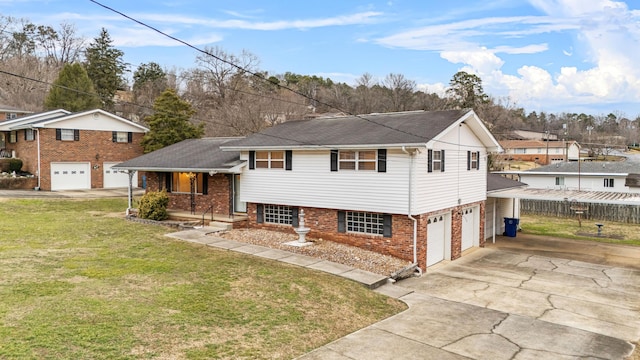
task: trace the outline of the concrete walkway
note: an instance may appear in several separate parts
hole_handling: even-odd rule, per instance
[[[363,285],[370,289],[374,289],[386,283],[388,278],[384,276],[365,271],[341,264],[308,256],[262,246],[244,243],[213,236],[207,234],[222,230],[214,227],[204,227],[200,228],[192,229],[166,234],[170,237],[186,241],[202,244],[216,248],[248,254],[255,256],[278,261],[325,272],[332,274],[354,281]]]

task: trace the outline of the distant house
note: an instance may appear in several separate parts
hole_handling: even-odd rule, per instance
[[[113,165],[134,157],[142,155],[144,149],[139,145],[143,135],[149,130],[145,127],[99,109],[77,113],[73,113],[60,109],[0,122],[0,147],[5,155],[20,158],[23,162],[23,170],[36,175],[38,179],[38,188],[44,190],[58,190],[127,187],[129,183],[129,175],[110,170]],[[134,186],[138,186],[138,178],[134,177]]]
[[[531,140],[504,140],[499,142],[504,150],[503,157],[509,160],[525,161],[534,162],[545,165],[555,163],[566,161],[576,161],[579,159],[580,145],[575,141],[553,141]]]
[[[0,123],[6,120],[11,120],[31,114],[33,112],[20,109],[5,105],[0,104]]]
[[[514,130],[513,133],[516,137],[522,140],[548,140],[553,141],[558,140],[558,135],[546,132],[542,132],[527,130]]]
[[[619,162],[597,162],[566,162],[553,164],[524,171],[518,171],[500,172],[504,174],[518,175],[520,181],[529,185],[530,189],[576,190],[621,193],[640,193],[640,168],[637,163],[625,161]]]

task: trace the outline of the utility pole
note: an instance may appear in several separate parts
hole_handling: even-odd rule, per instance
[[[549,130],[547,130],[545,131],[546,135],[546,158],[545,165],[549,165]]]

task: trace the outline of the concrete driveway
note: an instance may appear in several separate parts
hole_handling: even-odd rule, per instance
[[[633,344],[640,339],[640,270],[593,263],[521,251],[486,248],[478,249],[458,260],[432,268],[423,277],[404,280],[395,285],[385,285],[380,291],[396,296],[409,305],[409,309],[404,312],[349,335],[301,357],[300,359],[575,359],[623,359],[633,352]]]

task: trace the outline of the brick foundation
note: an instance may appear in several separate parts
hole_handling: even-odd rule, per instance
[[[307,237],[316,238],[337,242],[392,256],[409,261],[413,261],[413,221],[405,215],[397,214],[392,214],[392,237],[384,237],[380,235],[370,235],[338,232],[337,209],[327,209],[299,207],[304,210],[306,227],[312,228]],[[417,238],[416,249],[418,264],[424,270],[426,266],[427,242],[427,220],[431,216],[445,212],[451,213],[451,261],[461,257],[462,221],[461,209],[478,204],[480,208],[480,225],[478,242],[482,248],[484,244],[484,202],[485,201],[447,209],[432,213],[414,215],[417,223]],[[257,223],[257,203],[247,203],[248,227],[281,231],[295,234],[293,227],[289,225],[262,223]]]

